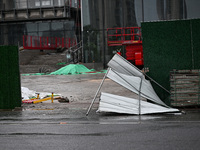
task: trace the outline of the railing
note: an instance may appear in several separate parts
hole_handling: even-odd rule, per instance
[[[67,49],[66,53],[67,63],[76,63],[83,62],[83,58],[82,45],[82,41],[80,41],[80,42],[72,47],[71,47],[68,49]]]
[[[108,35],[107,42],[108,46],[118,46],[122,45],[127,44],[142,43],[141,36],[141,31],[140,27],[126,27],[122,28],[108,28],[107,31],[107,37]]]
[[[24,35],[23,38],[23,48],[26,49],[31,49],[35,50],[33,49],[44,50],[53,50],[59,48],[69,48],[75,45],[76,45],[76,39],[72,38],[67,38],[51,37],[46,37],[34,36]]]

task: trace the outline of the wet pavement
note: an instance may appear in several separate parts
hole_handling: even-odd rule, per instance
[[[12,111],[0,112],[0,141],[1,139],[0,147],[5,150],[10,149],[22,150],[29,149],[59,149],[63,150],[68,149],[82,149],[80,150],[97,149],[99,150],[104,149],[112,150],[135,149],[148,149],[152,150],[159,149],[179,149],[183,150],[192,149],[199,149],[200,143],[200,114],[199,110],[189,110],[184,114],[180,113],[172,114],[164,114],[144,115],[140,116],[132,115],[106,114],[97,114],[96,111],[98,105],[97,101],[88,117],[85,114],[90,103],[74,103],[58,103],[50,104],[52,103],[34,104],[27,104],[24,106],[22,111]]]
[[[143,123],[150,122],[148,123],[163,122],[176,122],[180,123],[189,122],[200,122],[200,109],[195,108],[189,109],[183,109],[179,111],[181,112],[175,113],[158,114],[140,115],[142,116],[134,115],[119,114],[109,113],[97,113],[96,111],[98,108],[98,101],[94,104],[91,111],[87,117],[86,113],[90,104],[91,103],[85,102],[87,103],[80,102],[60,103],[54,101],[54,103],[49,102],[37,104],[22,104],[22,110],[4,111],[0,111],[0,124],[29,124],[33,123],[34,124],[38,123],[38,124],[42,123],[59,124],[63,123],[68,124],[132,124]]]
[[[59,103],[58,101],[50,102],[45,102],[37,104],[23,104],[21,110],[9,111],[4,111],[0,112],[0,147],[5,150],[16,149],[14,150],[36,149],[73,150],[79,149],[83,150],[94,149],[100,150],[104,149],[113,150],[122,150],[126,149],[135,150],[145,150],[176,149],[185,150],[192,149],[197,150],[200,146],[200,109],[196,108],[184,109],[184,113],[166,114],[157,114],[137,116],[137,115],[102,114],[95,113],[98,107],[98,101],[97,99],[88,117],[85,115],[92,99],[97,89],[103,75],[78,77],[72,79],[72,76],[52,76],[35,78],[35,77],[22,77],[22,86],[28,87],[32,90],[48,92],[54,91],[70,98],[70,103]],[[130,97],[135,97],[128,92],[109,80],[106,80],[103,90],[108,91],[111,93],[120,93]],[[79,89],[75,91],[71,91],[74,89]]]

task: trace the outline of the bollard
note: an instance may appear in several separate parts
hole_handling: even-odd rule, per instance
[[[53,104],[53,98],[54,94],[53,96],[54,93],[52,91],[51,101]]]
[[[40,93],[36,93],[37,95],[37,99],[39,99],[39,97]]]

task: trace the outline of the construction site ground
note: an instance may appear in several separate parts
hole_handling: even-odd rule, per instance
[[[1,143],[0,145],[2,149],[15,149],[19,150],[32,149],[81,149],[95,149],[99,150],[104,149],[114,149],[118,150],[125,149],[148,149],[152,150],[167,149],[181,149],[185,150],[190,149],[199,149],[199,140],[200,136],[199,131],[199,120],[200,122],[199,110],[190,110],[185,113],[168,114],[134,115],[129,115],[96,113],[98,106],[98,97],[88,117],[86,114],[88,108],[105,74],[72,75],[53,75],[31,76],[21,76],[21,85],[37,92],[54,92],[69,98],[70,102],[68,103],[60,103],[56,100],[52,104],[50,100],[36,104],[22,104],[22,108],[20,110],[0,112],[0,135]],[[127,90],[110,80],[106,79],[101,91],[136,98],[138,96]]]
[[[56,94],[61,94],[61,96],[66,97],[68,98],[71,104],[76,103],[87,103],[88,107],[89,105],[93,99],[102,81],[105,74],[106,73],[103,73],[99,74],[89,74],[67,75],[52,75],[30,76],[21,76],[21,85],[22,87],[26,87],[32,90],[39,92],[47,92],[51,93],[52,92]],[[111,80],[107,78],[104,81],[103,85],[100,92],[104,92],[125,96],[130,97],[137,98],[138,96],[126,89]],[[95,103],[98,103],[100,93],[99,93]],[[37,106],[40,104],[34,104]]]
[[[33,149],[81,149],[95,149],[99,150],[106,149],[114,149],[118,150],[125,149],[147,149],[151,150],[170,149],[180,149],[184,150],[191,149],[199,149],[199,140],[200,136],[199,131],[200,120],[199,109],[184,110],[184,113],[161,114],[141,115],[128,115],[105,113],[97,114],[99,95],[97,98],[88,116],[85,115],[105,74],[104,72],[99,74],[58,75],[35,75],[25,76],[21,75],[21,86],[26,87],[37,92],[53,92],[69,99],[69,103],[61,103],[55,99],[52,104],[50,100],[35,104],[22,104],[22,107],[14,110],[15,111],[4,111],[0,113],[0,147],[3,149],[14,149],[18,150]],[[101,91],[105,92],[129,97],[138,98],[138,96],[114,82],[106,78],[101,90]]]

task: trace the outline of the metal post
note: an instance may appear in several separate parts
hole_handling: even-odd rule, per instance
[[[141,81],[140,81],[139,94],[139,115],[141,115],[141,93],[142,81],[142,77],[140,77]]]
[[[82,41],[82,45],[81,43],[82,47],[82,63],[84,63],[84,55],[83,42],[84,37],[83,36],[83,32],[84,34],[83,29],[83,2],[82,1],[84,0],[81,0],[81,29]]]
[[[89,60],[91,56],[90,45],[90,34],[88,30],[89,35],[88,36],[88,42],[89,54]]]
[[[106,44],[105,39],[106,39],[105,32],[105,19],[106,21],[105,16],[106,18],[105,13],[105,0],[102,0],[102,18],[103,16],[102,21],[103,34],[102,37],[102,48],[103,48],[102,52],[103,60],[102,59],[103,63],[103,67],[106,68],[106,57],[104,56],[106,56],[105,52],[106,54],[106,46],[105,42]]]
[[[19,85],[20,93],[20,97],[22,97],[21,90],[21,80],[20,69],[19,65],[20,67],[20,60],[19,47],[19,41],[18,43],[18,52],[17,50],[18,59],[17,64],[18,62],[18,68],[19,74],[18,72],[19,80]],[[21,104],[20,102],[20,106],[21,108]]]
[[[108,67],[106,74],[105,74],[103,79],[94,97],[92,101],[86,114],[87,117],[91,109],[98,94],[104,82],[109,70],[109,69]]]
[[[170,91],[169,91],[157,82],[150,77],[144,73],[143,73],[148,79],[149,77],[149,81],[150,80],[156,84],[168,93],[171,94]]]
[[[144,22],[144,1],[142,0],[142,22]]]

